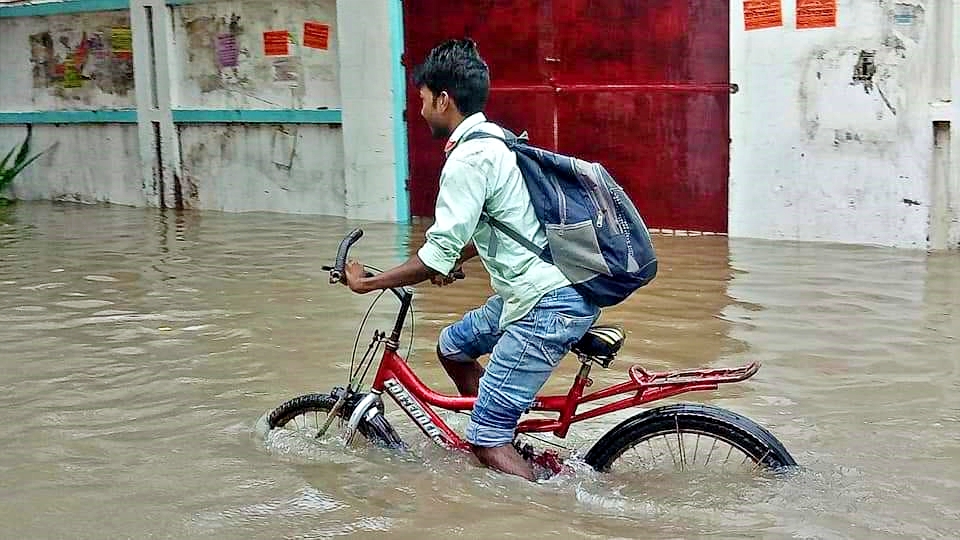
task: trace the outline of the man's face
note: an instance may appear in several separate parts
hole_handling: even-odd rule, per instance
[[[421,115],[427,123],[434,138],[439,139],[443,139],[449,137],[451,133],[445,119],[447,109],[449,105],[449,98],[446,92],[436,95],[424,85],[419,91],[422,102]]]

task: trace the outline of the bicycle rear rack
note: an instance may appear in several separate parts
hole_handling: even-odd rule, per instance
[[[716,385],[724,383],[740,382],[753,376],[759,370],[760,362],[754,362],[748,365],[734,368],[705,369],[659,372],[648,372],[638,365],[631,366],[629,372],[631,379],[642,387],[654,387],[684,385]]]

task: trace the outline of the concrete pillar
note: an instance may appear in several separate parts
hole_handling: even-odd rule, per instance
[[[960,168],[957,161],[960,156],[960,137],[956,136],[957,106],[956,100],[960,95],[960,24],[955,24],[954,19],[960,12],[960,0],[938,0],[934,7],[935,23],[933,54],[931,60],[931,67],[933,71],[933,90],[931,98],[931,115],[934,147],[930,183],[930,199],[931,203],[928,236],[929,248],[935,250],[960,249]]]
[[[171,84],[171,69],[173,45],[173,36],[170,10],[162,0],[130,0],[131,27],[134,43],[134,75],[136,91],[142,180],[146,199],[153,206],[170,208],[182,206],[178,187],[180,166],[179,146],[171,112],[175,91]]]
[[[402,51],[402,9],[400,0],[337,0],[337,23],[339,31],[340,74],[346,195],[345,215],[349,218],[406,222],[408,218],[406,195],[406,177],[407,165],[405,124],[402,113],[405,105],[405,79],[399,62]]]

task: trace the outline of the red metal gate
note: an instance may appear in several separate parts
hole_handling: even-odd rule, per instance
[[[685,0],[472,0],[464,3],[445,0],[405,0],[404,4],[405,54],[408,74],[433,46],[450,37],[469,36],[476,40],[491,70],[492,87],[486,115],[514,132],[528,131],[534,144],[603,163],[626,189],[651,227],[726,232],[729,158],[729,1]],[[442,159],[442,142],[432,140],[420,113],[420,102],[416,91],[408,91],[407,121],[409,137],[411,214],[432,217]]]

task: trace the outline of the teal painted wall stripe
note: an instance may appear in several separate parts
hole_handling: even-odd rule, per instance
[[[0,5],[0,18],[39,16],[87,12],[92,12],[118,10],[125,10],[129,8],[129,0],[61,0],[40,3],[9,5]]]
[[[137,113],[135,109],[114,109],[112,110],[67,110],[8,112],[0,111],[0,124],[67,124],[90,123],[137,123]]]
[[[282,123],[305,124],[342,124],[342,115],[340,109],[314,110],[276,110],[184,109],[173,110],[173,119],[175,123]],[[0,111],[0,124],[53,124],[76,123],[137,123],[137,114],[135,109],[113,109],[109,110],[64,110],[42,111]]]
[[[174,109],[172,113],[174,123],[288,123],[311,124],[342,124],[342,111],[338,109],[304,110],[266,109],[245,109],[241,110],[217,109]]]
[[[395,162],[395,177],[396,211],[397,221],[401,223],[408,223],[410,219],[408,188],[407,182],[409,174],[409,161],[407,137],[407,127],[405,119],[406,99],[406,73],[403,65],[404,39],[403,13],[402,0],[389,0],[389,13],[391,37],[391,52],[393,60],[392,77]]]

